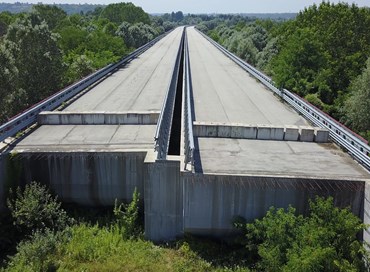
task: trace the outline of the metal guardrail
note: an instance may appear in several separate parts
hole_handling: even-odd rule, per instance
[[[4,141],[7,138],[16,135],[20,131],[25,129],[37,121],[37,116],[40,112],[53,110],[64,102],[68,100],[76,95],[86,88],[104,77],[108,74],[112,72],[120,66],[132,60],[144,52],[169,33],[164,33],[146,44],[140,47],[116,63],[107,66],[97,71],[77,82],[38,103],[21,113],[15,116],[11,120],[0,126],[0,142]]]
[[[171,81],[163,103],[156,130],[155,137],[155,151],[157,151],[157,160],[165,160],[168,152],[169,143],[170,135],[172,124],[172,120],[175,102],[175,98],[177,85],[179,74],[181,57],[183,48],[183,43],[185,32],[185,27],[183,31],[179,48],[176,59],[175,65],[173,69]]]
[[[200,31],[197,31],[202,35],[228,57],[249,73],[255,77],[268,88],[278,95],[306,118],[319,127],[328,128],[331,139],[343,148],[347,150],[349,154],[366,168],[370,171],[370,147],[367,143],[367,141],[345,126],[316,107],[297,95],[285,89],[281,89],[277,88],[271,78],[267,76],[226,49]]]
[[[185,158],[185,169],[190,162],[191,170],[193,170],[194,162],[194,152],[195,146],[194,146],[193,123],[191,101],[192,87],[191,82],[190,65],[189,52],[187,36],[185,32],[184,45],[184,72],[183,77],[184,85],[183,83],[184,101],[184,115],[185,143],[184,148],[185,148],[184,152]]]

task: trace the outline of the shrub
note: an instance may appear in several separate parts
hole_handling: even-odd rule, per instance
[[[126,205],[122,204],[118,204],[117,200],[115,201],[114,214],[116,218],[116,223],[121,232],[124,239],[128,239],[137,238],[142,234],[142,229],[139,223],[139,194],[136,187],[133,194],[133,198],[130,204]]]
[[[53,231],[62,230],[72,223],[72,219],[68,217],[67,213],[61,208],[61,203],[49,193],[46,187],[35,182],[31,182],[33,183],[26,185],[23,191],[18,187],[15,193],[10,192],[10,197],[7,202],[7,205],[11,212],[14,221],[14,225],[18,227],[24,234],[30,234],[34,231],[45,231],[47,228]]]

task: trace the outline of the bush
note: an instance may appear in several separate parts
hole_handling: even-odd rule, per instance
[[[245,224],[242,228],[245,233],[247,247],[253,252],[258,251],[257,267],[261,270],[266,271],[368,271],[366,266],[368,254],[362,242],[358,241],[357,236],[360,232],[366,229],[366,225],[362,224],[360,219],[351,213],[349,209],[342,209],[334,207],[332,198],[325,199],[317,197],[315,201],[310,201],[310,211],[308,216],[296,215],[296,211],[291,207],[286,211],[283,209],[270,209],[265,217],[250,224]]]
[[[32,235],[30,240],[26,240],[21,242],[17,247],[17,254],[11,258],[8,264],[7,271],[52,271],[56,270],[56,264],[52,260],[52,256],[56,251],[58,246],[61,242],[64,234],[61,232],[55,233],[49,230],[45,230],[44,232],[37,231]]]
[[[48,229],[55,231],[62,230],[72,223],[72,220],[61,207],[61,203],[57,201],[57,197],[53,198],[46,188],[47,187],[34,182],[30,184],[26,185],[23,192],[19,186],[14,194],[11,190],[10,193],[11,197],[8,199],[7,204],[13,218],[13,223],[25,234],[30,234],[34,231],[44,231]]]

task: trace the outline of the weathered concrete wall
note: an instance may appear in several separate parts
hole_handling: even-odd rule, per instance
[[[180,178],[180,161],[156,161],[155,163],[149,162],[146,165],[146,173],[144,194],[145,220],[145,234],[147,238],[155,241],[172,240],[183,234],[183,195],[182,184]]]
[[[366,224],[370,224],[370,182],[366,182],[365,184],[365,188],[364,199],[363,198],[364,203],[363,222]],[[364,231],[363,236],[364,241],[365,241],[368,243],[370,243],[370,228],[368,228],[368,229]]]
[[[113,205],[116,198],[126,202],[131,200],[134,189],[136,186],[142,197],[143,193],[143,175],[144,159],[147,152],[120,152],[118,153],[90,152],[84,153],[22,153],[17,155],[21,165],[21,176],[19,182],[23,184],[35,181],[46,184],[52,188],[62,201],[71,202],[87,205]]]
[[[241,216],[250,222],[257,218],[263,217],[271,206],[287,208],[290,205],[296,208],[298,212],[305,213],[308,208],[308,200],[316,195],[325,196],[334,196],[336,206],[345,207],[350,206],[353,213],[362,218],[363,204],[364,184],[360,182],[325,180],[318,180],[286,178],[234,176],[210,175],[203,175],[201,174],[189,175],[185,173],[181,175],[184,183],[184,232],[189,232],[195,234],[213,235],[217,236],[230,234],[235,231],[232,226],[232,221],[235,216]]]

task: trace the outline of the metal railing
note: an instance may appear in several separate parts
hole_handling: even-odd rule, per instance
[[[275,86],[271,78],[267,76],[226,49],[200,31],[197,31],[202,35],[228,57],[249,73],[259,80],[264,85],[278,95],[306,118],[319,127],[328,128],[331,139],[343,148],[347,150],[350,155],[370,171],[370,147],[367,143],[367,141],[345,126],[316,107],[297,95],[285,89],[280,89]]]
[[[40,112],[53,110],[91,85],[98,81],[124,64],[135,58],[144,52],[169,33],[164,33],[146,44],[140,47],[116,63],[107,66],[97,71],[77,82],[38,103],[21,113],[15,116],[7,122],[0,126],[0,142],[4,141],[7,138],[15,135],[19,132],[25,129],[37,121],[37,116]]]
[[[190,162],[191,171],[193,170],[194,162],[194,149],[195,149],[194,145],[193,124],[191,101],[192,90],[190,68],[189,50],[188,45],[187,36],[185,33],[184,44],[184,70],[183,79],[184,85],[183,83],[184,101],[184,127],[185,133],[184,137],[185,143],[184,148],[185,162],[184,160],[185,166],[185,170]]]
[[[185,29],[183,29],[180,45],[177,53],[176,60],[172,73],[171,81],[165,97],[159,117],[158,121],[154,141],[155,139],[155,151],[157,151],[157,160],[165,160],[167,156],[169,144],[173,113],[174,109],[177,85],[179,74],[181,57],[183,48],[183,42],[185,33]]]

